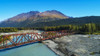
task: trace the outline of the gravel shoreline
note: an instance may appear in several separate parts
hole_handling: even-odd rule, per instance
[[[57,44],[51,40],[47,40],[42,42],[46,45],[47,45],[47,47],[53,51],[53,52],[59,56],[63,56],[64,54],[57,50],[56,49],[56,48],[58,44]]]
[[[64,36],[60,38],[57,38],[53,40],[48,40],[42,42],[46,45],[52,50],[59,56],[100,56],[100,35],[89,35],[91,36],[87,35],[72,35],[68,36]]]

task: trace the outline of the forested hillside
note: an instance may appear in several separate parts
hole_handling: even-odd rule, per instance
[[[46,22],[40,22],[32,24],[33,23],[23,26],[26,27],[42,27],[49,26],[53,26],[66,25],[80,25],[78,26],[90,23],[93,23],[97,25],[100,25],[100,16],[91,16],[89,17],[85,17],[75,18],[63,19],[54,21]],[[22,23],[22,25],[23,25],[23,24]]]

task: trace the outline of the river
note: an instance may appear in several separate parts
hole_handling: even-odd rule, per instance
[[[50,50],[47,46],[41,43],[36,43],[29,45],[20,47],[18,48],[8,50],[0,52],[0,56],[57,56],[54,52]]]

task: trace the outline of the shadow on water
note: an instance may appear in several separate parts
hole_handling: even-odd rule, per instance
[[[17,46],[8,48],[2,49],[0,49],[0,53],[1,52],[13,49],[25,46],[37,43],[39,43],[38,40],[37,42],[29,43],[22,45]]]

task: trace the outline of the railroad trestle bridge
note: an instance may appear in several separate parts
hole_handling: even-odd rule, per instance
[[[22,45],[30,43],[33,43],[38,41],[42,41],[50,39],[58,38],[62,36],[73,34],[73,32],[65,30],[61,30],[63,31],[51,31],[41,32],[40,34],[38,33],[26,33],[16,34],[2,35],[0,38],[0,49],[3,49],[13,47]]]

